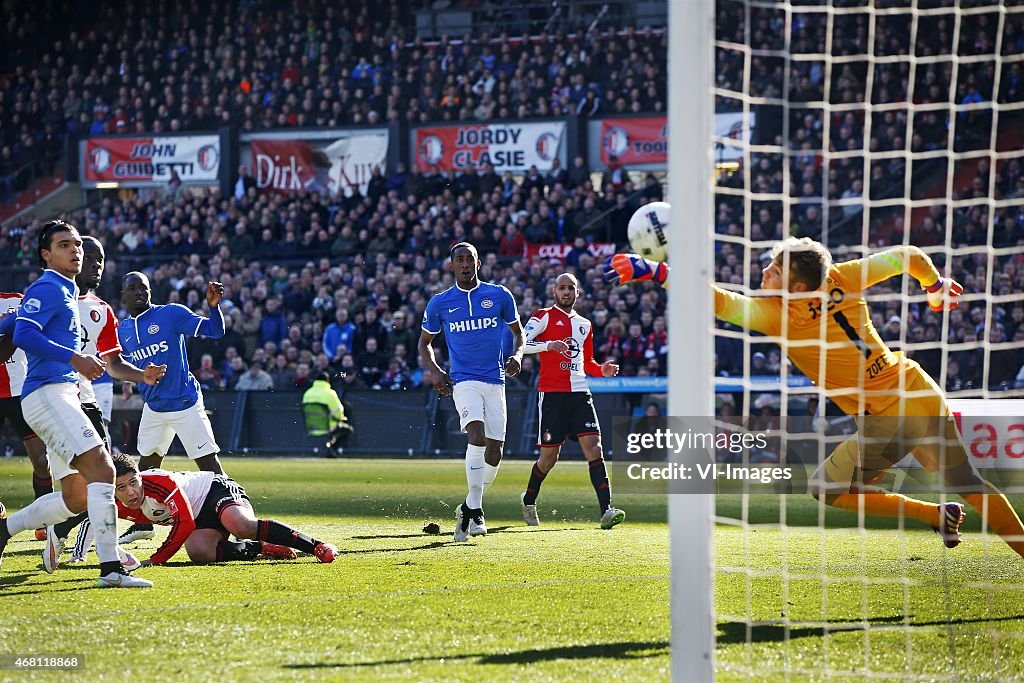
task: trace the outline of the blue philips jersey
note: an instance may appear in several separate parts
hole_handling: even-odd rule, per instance
[[[481,282],[473,290],[463,291],[456,285],[432,297],[424,312],[423,329],[432,334],[444,333],[451,361],[450,376],[454,383],[473,380],[494,384],[503,384],[505,380],[503,339],[507,326],[519,321],[515,300],[510,292],[503,286]]]
[[[78,288],[75,282],[48,268],[25,292],[23,300],[17,314],[17,320],[27,321],[39,327],[40,331],[52,342],[73,352],[79,352],[80,324],[78,308]],[[78,374],[68,362],[48,360],[27,352],[27,371],[21,394],[22,399],[44,384],[54,383],[78,384]]]
[[[130,317],[118,326],[118,337],[125,357],[138,367],[143,368],[149,363],[167,366],[166,374],[155,387],[139,383],[137,387],[149,409],[159,412],[170,412],[183,410],[195,404],[199,398],[200,392],[199,384],[189,370],[184,338],[197,336],[199,327],[206,318],[195,314],[186,307],[179,304],[153,305],[136,318]]]

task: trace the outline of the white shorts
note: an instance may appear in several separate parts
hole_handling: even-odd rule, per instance
[[[506,402],[504,385],[494,384],[477,381],[464,381],[456,384],[453,390],[453,398],[460,417],[460,426],[463,432],[469,423],[479,421],[484,422],[485,438],[504,442],[506,431]]]
[[[214,437],[212,426],[206,413],[202,396],[194,405],[182,411],[160,412],[151,410],[148,405],[144,406],[138,433],[138,450],[141,456],[158,455],[162,457],[166,455],[175,435],[179,437],[189,458],[194,460],[204,456],[219,453],[219,448]]]
[[[22,411],[26,422],[42,440],[47,448],[47,457],[53,478],[59,480],[77,472],[71,465],[72,459],[104,444],[88,417],[82,411],[77,385],[69,383],[52,383],[43,385],[21,400]]]
[[[113,398],[113,392],[114,386],[112,382],[106,382],[104,383],[95,383],[92,385],[96,398],[96,403],[101,412],[104,422],[109,423],[111,419]]]

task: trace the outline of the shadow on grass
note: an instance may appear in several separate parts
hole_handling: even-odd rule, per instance
[[[801,626],[799,621],[791,622],[788,632],[784,624],[760,624],[750,627],[750,635],[749,642],[783,642],[799,638],[814,637],[822,637],[828,634],[855,632],[862,632],[866,630],[905,627],[913,628],[1015,621],[1024,621],[1024,614],[1010,616],[966,618],[948,620],[916,621],[911,617],[909,624],[904,624],[904,616],[878,617],[868,618],[866,627],[862,622],[835,620],[823,626],[820,621],[811,626]],[[747,633],[748,624],[741,622],[718,622],[717,644],[742,644],[748,642]]]
[[[524,526],[499,526],[497,527],[488,527],[488,534],[510,530],[516,533],[532,533],[583,531],[587,529],[580,527],[555,528],[539,529],[531,528]],[[415,538],[422,538],[436,536],[447,536],[452,535],[450,531],[443,530],[438,534],[428,534],[424,532],[405,534],[400,534],[362,535],[347,537],[352,540],[406,539]],[[368,552],[366,551],[354,551],[357,552]]]
[[[666,655],[670,644],[666,641],[631,642],[622,642],[534,649],[507,653],[487,654],[446,655],[360,662],[348,662],[304,664],[284,664],[283,669],[314,669],[349,668],[413,664],[419,662],[458,661],[469,661],[476,664],[533,664],[548,661],[604,658],[619,659],[636,659]]]
[[[339,550],[339,555],[356,554],[371,554],[412,551],[429,550],[451,545],[455,545],[455,542],[451,540],[435,541],[424,545],[400,548],[375,548],[356,550]]]

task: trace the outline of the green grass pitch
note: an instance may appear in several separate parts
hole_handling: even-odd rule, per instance
[[[95,553],[86,565],[64,565],[52,576],[42,573],[39,555],[43,544],[23,534],[9,545],[0,574],[0,654],[85,654],[83,671],[33,674],[0,671],[0,680],[212,680],[647,681],[669,679],[669,544],[665,498],[640,495],[615,497],[628,514],[626,523],[610,531],[599,530],[593,491],[582,463],[562,463],[545,483],[540,502],[541,528],[524,527],[517,501],[528,474],[529,462],[506,462],[485,500],[491,534],[463,545],[450,542],[454,507],[464,495],[464,470],[460,461],[227,459],[225,468],[246,487],[259,516],[283,520],[339,546],[342,556],[329,566],[307,556],[292,562],[261,561],[201,567],[189,566],[183,552],[168,565],[138,572],[157,583],[151,591],[90,589],[96,574]],[[928,530],[856,529],[856,516],[829,510],[826,532],[817,529],[818,509],[810,499],[788,498],[785,529],[778,526],[778,497],[726,498],[718,500],[719,516],[750,521],[750,526],[719,525],[716,537],[717,668],[719,680],[1024,680],[1024,563],[998,540],[988,542],[975,528],[961,547],[948,553]],[[0,498],[12,511],[30,501],[30,470],[25,458],[0,461]],[[427,520],[441,523],[442,536],[429,536],[420,530]],[[135,553],[145,558],[156,544],[136,544]],[[170,468],[191,468],[183,459],[168,459]]]

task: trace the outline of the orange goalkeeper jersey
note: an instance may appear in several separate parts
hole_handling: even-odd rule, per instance
[[[867,287],[906,271],[921,282],[932,283],[940,276],[929,259],[915,247],[898,247],[863,258],[832,265],[822,288],[813,292],[780,296],[744,296],[715,287],[715,314],[722,320],[774,337],[795,365],[817,385],[825,388],[827,396],[848,414],[878,413],[898,400],[904,370],[913,362],[888,348],[872,324],[869,309],[863,295]]]

